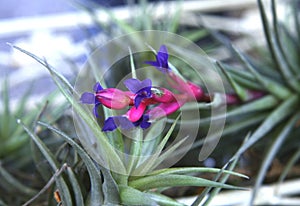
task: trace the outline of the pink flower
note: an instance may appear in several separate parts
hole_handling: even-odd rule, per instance
[[[115,110],[123,109],[128,106],[133,104],[133,101],[132,96],[130,96],[126,93],[118,89],[114,88],[107,88],[109,89],[104,89],[100,91],[97,92],[96,95],[97,100],[103,104],[101,105],[103,105],[111,109],[117,109]]]

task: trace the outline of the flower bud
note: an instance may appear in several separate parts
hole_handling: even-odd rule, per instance
[[[191,82],[187,82],[192,93],[194,98],[198,101],[202,100],[202,99],[204,95],[203,89],[199,86]]]
[[[151,100],[154,102],[160,103],[164,103],[173,102],[175,99],[173,92],[172,92],[169,90],[165,88],[161,87],[153,87],[151,91],[152,91],[152,96]]]
[[[109,89],[104,89],[96,93],[96,97],[99,102],[100,102],[105,106],[112,109],[122,109],[132,104],[132,100],[129,95],[128,95],[124,92],[118,89],[114,88],[107,88]]]
[[[136,121],[140,120],[140,119],[143,115],[147,105],[145,103],[141,102],[138,107],[136,107],[134,106],[129,109],[126,115],[128,119],[132,122],[136,122]]]

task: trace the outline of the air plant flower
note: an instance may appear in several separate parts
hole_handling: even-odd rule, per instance
[[[125,115],[117,116],[110,117],[105,120],[102,130],[103,131],[107,132],[108,131],[112,131],[118,128],[118,127],[124,130],[130,130],[136,127],[140,127],[139,126],[143,129],[146,129],[150,127],[151,125],[151,123],[149,121],[149,115],[145,114],[136,122],[131,122]]]
[[[165,45],[162,45],[159,50],[156,56],[156,61],[146,61],[145,63],[155,67],[160,71],[163,73],[167,73],[170,70],[168,62],[168,58],[169,56],[167,48]]]
[[[133,95],[131,95],[127,93],[115,88],[111,88],[103,89],[101,85],[97,82],[94,86],[94,93],[86,92],[83,93],[80,99],[81,103],[86,104],[93,104],[95,105],[93,111],[94,115],[99,118],[98,109],[98,108],[101,104],[106,107],[112,109],[117,109],[115,110],[123,109],[128,106],[133,104]]]
[[[94,104],[94,110],[93,112],[96,117],[99,117],[97,109],[101,105],[102,105],[110,109],[117,110],[128,108],[127,112],[123,115],[108,117],[105,121],[102,131],[112,131],[118,128],[125,130],[130,130],[137,127],[144,129],[149,128],[152,122],[169,115],[177,111],[187,102],[193,101],[204,102],[211,102],[212,98],[207,94],[204,91],[201,86],[189,81],[185,80],[170,68],[168,60],[169,55],[166,46],[162,44],[156,56],[156,61],[146,61],[145,63],[155,67],[167,77],[167,82],[172,89],[176,90],[176,94],[163,87],[153,86],[151,79],[145,79],[141,81],[139,79],[131,78],[124,81],[124,84],[129,91],[124,91],[114,88],[103,89],[99,83],[96,83],[94,87],[94,93],[84,92],[79,100],[84,104]],[[224,99],[227,104],[236,104],[241,102],[237,94],[226,94]],[[249,91],[250,99],[254,98],[258,98],[263,95],[261,92]],[[151,108],[147,107],[151,105]]]
[[[144,98],[145,99],[150,98],[152,93],[151,92],[152,81],[150,79],[146,79],[142,81],[140,81],[137,79],[132,78],[124,81],[125,86],[133,93],[135,94],[134,100],[134,104],[137,109]]]
[[[101,103],[98,99],[95,94],[103,90],[102,86],[98,82],[93,86],[94,93],[86,92],[85,92],[82,94],[80,99],[81,103],[86,104],[94,104],[93,114],[97,117],[99,117],[98,111],[98,107],[102,104]]]

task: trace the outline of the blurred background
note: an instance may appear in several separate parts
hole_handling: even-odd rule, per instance
[[[174,33],[183,33],[188,35],[186,31],[197,31],[190,34],[190,38],[196,38],[204,48],[212,41],[208,38],[203,38],[204,34],[196,36],[201,25],[206,24],[211,28],[224,30],[233,34],[244,33],[257,30],[260,25],[256,21],[252,15],[255,10],[255,0],[249,0],[241,2],[234,0],[224,2],[219,0],[207,1],[149,1],[118,0],[106,1],[73,1],[55,0],[27,1],[5,0],[0,2],[0,76],[1,80],[9,75],[9,84],[12,89],[11,94],[12,98],[19,98],[30,86],[29,81],[35,85],[31,93],[40,95],[32,97],[34,99],[39,98],[43,94],[54,89],[49,76],[45,70],[39,68],[38,64],[25,55],[17,51],[13,51],[7,43],[16,45],[46,59],[51,65],[68,78],[76,74],[77,70],[82,66],[87,56],[91,51],[88,45],[92,40],[94,45],[100,45],[109,39],[129,31],[119,31],[118,24],[113,18],[119,19],[126,22],[134,30],[152,29],[169,30],[170,17],[176,13],[180,7],[180,17],[177,21],[181,27]],[[157,20],[160,25],[147,25],[141,15],[145,9],[148,19]],[[137,12],[131,12],[134,6]],[[112,11],[113,17],[106,11]],[[199,14],[208,14],[205,18]],[[220,54],[223,50],[214,50]],[[135,6],[140,5],[140,12]],[[218,21],[222,17],[222,24]],[[12,107],[16,104],[12,102]]]

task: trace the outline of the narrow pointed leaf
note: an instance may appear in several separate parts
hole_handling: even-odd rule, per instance
[[[213,120],[217,120],[223,118],[229,118],[240,115],[252,113],[250,112],[261,112],[273,108],[279,104],[279,102],[277,99],[270,95],[266,95],[268,96],[262,97],[262,98],[246,104],[240,106],[228,112],[224,115],[221,115],[210,118],[206,118],[201,120],[201,124],[205,125],[210,123],[211,119]]]
[[[281,38],[279,35],[279,31],[277,19],[276,5],[274,0],[272,0],[271,3],[272,10],[273,22],[274,32],[271,33],[274,35],[273,48],[274,46],[274,52],[276,56],[276,59],[278,63],[278,67],[279,67],[287,84],[296,91],[300,92],[300,85],[297,81],[297,80],[294,76],[292,70],[293,69],[289,67],[288,62],[286,58],[287,55],[285,54],[283,50],[283,46],[281,44]]]
[[[182,174],[186,175],[194,173],[217,173],[221,171],[221,169],[216,168],[198,167],[182,167],[178,168],[170,168],[157,170],[149,174],[148,176],[155,175],[159,175],[176,174]],[[224,174],[228,174],[245,178],[249,178],[247,176],[240,173],[235,172],[231,171],[224,170],[223,172]]]
[[[299,103],[299,97],[297,96],[292,96],[276,108],[267,118],[256,130],[251,136],[246,144],[239,148],[239,150],[237,154],[238,156],[243,153],[260,139],[262,138],[270,131],[280,122],[287,118],[288,116],[294,112]]]
[[[217,61],[216,63],[222,71],[228,80],[232,87],[235,91],[239,98],[243,100],[247,100],[247,94],[246,90],[237,84],[237,83],[225,69],[220,62]]]
[[[178,116],[167,133],[159,144],[156,150],[155,149],[155,153],[151,155],[149,159],[145,160],[145,162],[138,167],[135,171],[135,174],[146,174],[150,171],[154,169],[154,166],[156,162],[157,164],[157,159],[161,153],[171,135],[176,126],[177,122],[181,115],[178,115]]]
[[[297,162],[300,158],[300,148],[299,148],[288,161],[285,166],[278,180],[278,187],[280,187],[280,185],[286,177],[287,176],[289,172],[292,168]]]
[[[70,167],[67,167],[67,171],[70,181],[71,184],[73,189],[75,200],[75,205],[82,205],[82,206],[84,205],[83,196],[81,191],[80,186],[74,173]]]
[[[220,183],[213,181],[197,177],[182,175],[170,174],[168,175],[147,176],[142,178],[141,178],[129,182],[129,186],[130,186],[137,189],[142,191],[159,188],[173,187],[180,186],[190,186],[207,187],[211,186],[212,187],[219,187],[229,189],[242,189],[242,188],[225,184]]]
[[[36,135],[19,120],[18,121],[18,122],[24,129],[29,135],[35,143],[36,145],[49,163],[54,172],[55,171],[59,170],[58,163],[55,158],[54,156],[47,147],[40,139],[37,135]],[[70,192],[68,187],[67,184],[62,176],[58,176],[57,179],[56,183],[61,195],[62,195],[62,201],[64,205],[68,206],[72,206],[72,200]]]
[[[270,166],[273,161],[275,156],[280,148],[282,147],[284,142],[289,135],[294,126],[295,122],[299,119],[300,115],[299,111],[298,113],[291,118],[285,125],[281,130],[269,149],[266,156],[265,156],[259,171],[255,184],[251,198],[251,201],[252,205],[255,197],[256,197],[258,190],[260,187]]]

